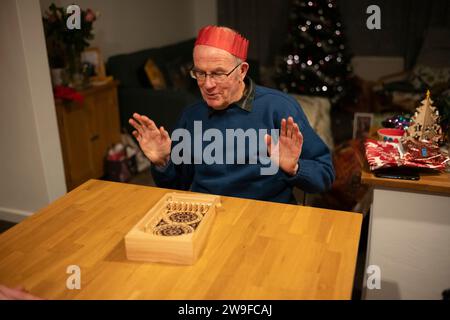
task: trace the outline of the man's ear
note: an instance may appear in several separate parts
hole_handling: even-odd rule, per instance
[[[240,67],[240,77],[242,81],[243,81],[249,69],[249,64],[246,62],[242,62],[241,66]]]

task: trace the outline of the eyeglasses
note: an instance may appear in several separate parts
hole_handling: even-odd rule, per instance
[[[241,62],[233,68],[230,72],[226,73],[214,72],[210,73],[206,73],[206,72],[194,69],[191,69],[190,72],[191,77],[195,79],[199,82],[203,82],[206,81],[206,77],[209,76],[212,81],[213,79],[215,83],[217,83],[225,81],[228,76],[238,67],[243,63]]]

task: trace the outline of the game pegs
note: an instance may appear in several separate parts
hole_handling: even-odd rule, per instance
[[[206,212],[206,209],[205,211],[206,207],[204,204],[201,204],[201,212],[202,214]]]
[[[166,208],[168,212],[180,211],[198,213],[204,214],[211,208],[211,204],[209,203],[196,202],[180,201],[170,201],[166,204]]]

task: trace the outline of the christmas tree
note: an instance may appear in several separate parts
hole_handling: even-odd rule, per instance
[[[439,112],[436,107],[433,106],[433,102],[430,97],[430,91],[428,90],[425,98],[417,109],[412,119],[412,123],[408,130],[408,135],[412,137],[417,140],[425,140],[436,143],[441,143],[443,138],[442,134],[442,130],[439,124]]]
[[[307,1],[293,0],[291,4],[288,35],[286,43],[281,55],[277,57],[277,67],[275,80],[280,90],[287,92],[310,95],[316,95],[329,97],[332,103],[336,103],[349,92],[349,80],[351,76],[350,57],[348,53],[343,32],[343,27],[335,0],[313,0]]]

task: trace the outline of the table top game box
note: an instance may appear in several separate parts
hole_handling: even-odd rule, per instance
[[[138,261],[157,262],[192,265],[200,256],[204,248],[215,217],[217,207],[221,205],[219,196],[189,193],[180,193],[172,192],[164,195],[125,236],[126,255],[129,260]]]

